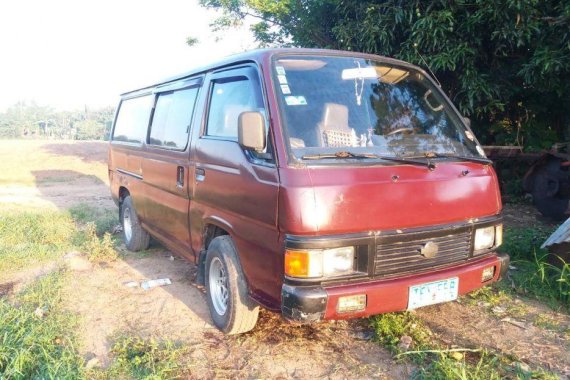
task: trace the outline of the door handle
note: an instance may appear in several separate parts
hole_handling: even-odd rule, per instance
[[[184,169],[182,166],[178,166],[177,169],[177,187],[181,188],[184,187]]]
[[[205,170],[201,168],[196,168],[195,175],[196,181],[201,182],[205,180]]]

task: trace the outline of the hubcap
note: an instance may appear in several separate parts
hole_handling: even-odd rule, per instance
[[[210,297],[216,313],[220,315],[224,315],[227,309],[229,295],[228,286],[227,275],[222,262],[219,258],[215,257],[210,264],[209,273],[209,283]]]
[[[128,243],[131,239],[132,235],[132,223],[130,214],[130,210],[129,208],[125,208],[123,212],[123,228],[126,239]]]

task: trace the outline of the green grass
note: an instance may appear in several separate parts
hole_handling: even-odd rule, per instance
[[[549,229],[536,227],[533,228],[510,228],[505,230],[505,241],[500,251],[509,253],[511,257],[511,263],[518,270],[511,270],[509,275],[518,293],[536,298],[546,302],[555,308],[570,309],[570,263],[561,262],[554,266],[547,251],[539,247],[553,231]]]
[[[24,212],[8,211],[0,214],[0,278],[5,277],[10,273],[58,259],[68,252],[74,250],[78,250],[87,254],[90,259],[97,261],[113,260],[118,257],[112,238],[109,232],[119,222],[113,210],[99,209],[83,205],[72,207],[69,211],[28,211]]]
[[[69,212],[75,221],[80,225],[85,225],[89,223],[94,223],[96,227],[96,231],[97,235],[101,236],[106,232],[111,232],[115,226],[119,224],[118,215],[118,211],[115,209],[111,210],[103,208],[98,208],[83,204],[73,206],[69,210]]]
[[[15,298],[14,302],[10,303],[4,299],[0,299],[0,379],[76,379],[80,377],[83,365],[83,360],[79,355],[76,349],[77,345],[76,337],[73,332],[77,327],[77,320],[75,316],[62,310],[60,293],[65,277],[64,272],[56,271],[36,281]],[[35,310],[43,310],[43,317],[36,314]]]
[[[117,339],[113,345],[111,351],[113,362],[111,366],[104,372],[110,378],[129,378],[150,380],[154,379],[179,378],[188,371],[188,364],[185,360],[185,356],[189,350],[183,346],[178,345],[168,340],[161,341],[154,339],[145,339],[138,337],[124,336]]]
[[[69,213],[53,211],[45,212],[6,212],[0,216],[0,276],[15,271],[56,259],[61,256],[72,247],[71,243],[76,231],[75,224]]]

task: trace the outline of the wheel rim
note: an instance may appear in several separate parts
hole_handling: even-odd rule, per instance
[[[222,262],[218,257],[214,257],[209,268],[209,283],[210,297],[216,313],[223,316],[227,310],[228,300],[229,297],[227,275]]]
[[[127,242],[131,240],[132,234],[132,222],[130,214],[130,210],[129,208],[125,208],[123,212],[123,228],[125,236],[125,238]]]

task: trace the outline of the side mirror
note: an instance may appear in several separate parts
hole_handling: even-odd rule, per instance
[[[471,119],[468,117],[463,117],[465,123],[470,129],[471,125]]]
[[[263,114],[259,112],[242,112],[238,118],[238,141],[240,145],[247,149],[251,149],[259,152],[265,148],[266,142],[265,120]]]

